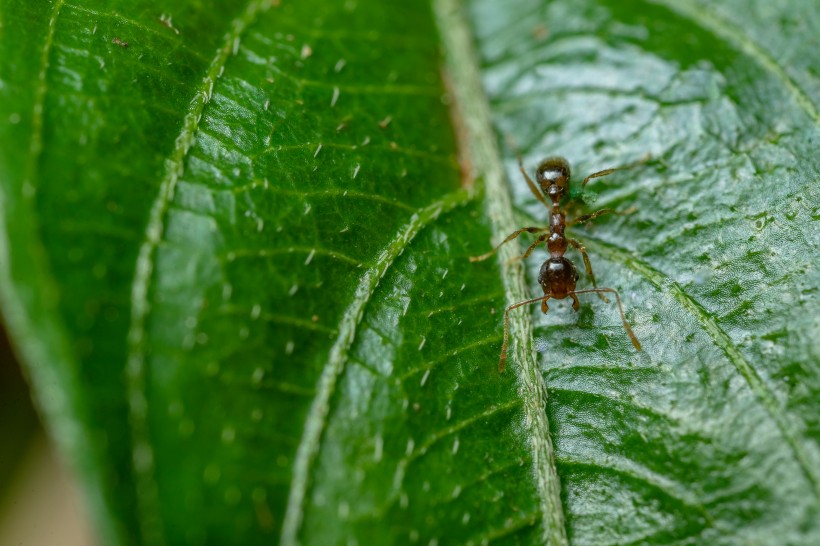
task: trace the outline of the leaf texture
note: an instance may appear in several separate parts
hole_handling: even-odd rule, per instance
[[[592,255],[600,283],[617,287],[625,297],[629,317],[646,350],[634,354],[613,310],[594,300],[575,318],[560,312],[539,321],[543,368],[550,394],[549,412],[566,501],[569,535],[573,544],[680,543],[739,544],[811,544],[817,537],[818,477],[818,415],[817,302],[812,296],[818,277],[813,263],[816,252],[817,162],[811,150],[818,134],[816,79],[798,65],[782,64],[786,47],[804,47],[797,38],[790,46],[770,40],[757,18],[769,9],[762,4],[743,10],[728,5],[652,2],[549,4],[521,1],[500,9],[491,2],[473,2],[471,14],[478,33],[485,83],[498,131],[519,143],[530,163],[552,153],[574,158],[578,175],[649,158],[643,166],[592,183],[601,191],[595,207],[636,208],[636,213],[574,231]],[[518,183],[518,205],[524,225],[543,216],[538,204]],[[779,16],[805,30],[818,27],[816,15],[800,20],[801,6]],[[509,178],[517,177],[510,157]]]
[[[820,541],[820,391],[818,235],[818,16],[809,2],[554,1],[270,2],[227,3],[120,1],[35,3],[1,0],[0,45],[0,306],[53,433],[82,477],[103,544],[813,544]],[[590,183],[586,207],[635,210],[569,229],[587,248],[600,285],[617,288],[644,351],[633,350],[613,304],[587,297],[577,315],[565,303],[552,301],[546,318],[536,309],[514,311],[511,359],[505,374],[496,373],[505,304],[538,293],[539,252],[520,269],[506,260],[525,247],[514,242],[498,262],[469,263],[518,226],[545,224],[547,210],[529,194],[517,168],[516,150],[531,173],[540,158],[560,154],[572,161],[576,181],[601,168],[635,165]]]

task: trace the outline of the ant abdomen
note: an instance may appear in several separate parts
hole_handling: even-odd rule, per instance
[[[568,296],[572,292],[574,292],[579,275],[576,268],[572,262],[562,256],[551,258],[544,262],[539,273],[538,281],[542,288],[545,294],[557,299],[562,299]]]

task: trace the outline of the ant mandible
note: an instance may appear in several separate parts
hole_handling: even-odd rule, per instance
[[[604,214],[619,212],[607,208],[567,221],[565,212],[561,210],[560,202],[567,193],[570,184],[571,170],[568,161],[561,157],[551,157],[542,161],[535,170],[540,191],[526,171],[519,156],[519,168],[534,196],[551,211],[549,227],[526,227],[512,233],[491,251],[483,255],[469,258],[471,262],[482,261],[494,255],[499,248],[525,232],[532,233],[549,232],[538,237],[518,259],[526,259],[540,243],[545,242],[551,256],[544,262],[540,270],[538,281],[544,292],[544,296],[511,304],[505,309],[504,334],[499,364],[499,373],[504,371],[508,348],[509,318],[510,311],[525,305],[541,302],[541,310],[545,314],[550,310],[546,302],[550,299],[563,299],[569,297],[573,300],[572,308],[577,312],[580,306],[577,294],[596,293],[605,302],[609,302],[604,293],[614,293],[626,333],[637,350],[641,350],[641,346],[625,317],[618,292],[612,288],[598,288],[585,247],[578,241],[565,236],[564,231],[567,226],[588,222]],[[592,282],[593,289],[574,290],[579,276],[574,264],[564,256],[569,244],[580,252],[583,258],[586,271]],[[581,185],[581,189],[592,179],[608,175],[620,169],[612,168],[593,173],[585,178]],[[547,203],[545,196],[551,200],[551,206]]]

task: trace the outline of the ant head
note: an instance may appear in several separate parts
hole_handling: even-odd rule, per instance
[[[566,159],[559,157],[550,157],[541,162],[536,169],[536,177],[537,181],[545,195],[556,202],[562,198],[568,190],[571,174],[570,166]]]

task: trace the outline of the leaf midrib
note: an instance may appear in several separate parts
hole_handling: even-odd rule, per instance
[[[476,55],[473,49],[469,26],[457,0],[433,0],[433,8],[445,55],[445,67],[452,82],[454,106],[464,124],[461,144],[472,161],[473,174],[483,179],[485,193],[484,200],[494,239],[499,241],[517,227],[502,164],[490,118],[488,101],[484,93]],[[535,359],[532,341],[532,324],[528,313],[519,313],[512,316],[510,322],[510,367],[517,373],[526,418],[533,465],[533,473],[543,519],[543,542],[555,546],[566,546],[568,542],[559,481],[547,416],[545,410],[547,394],[546,386]],[[511,259],[518,254],[517,243],[503,246],[497,254],[507,302],[522,301],[527,298],[527,285],[521,264]]]

